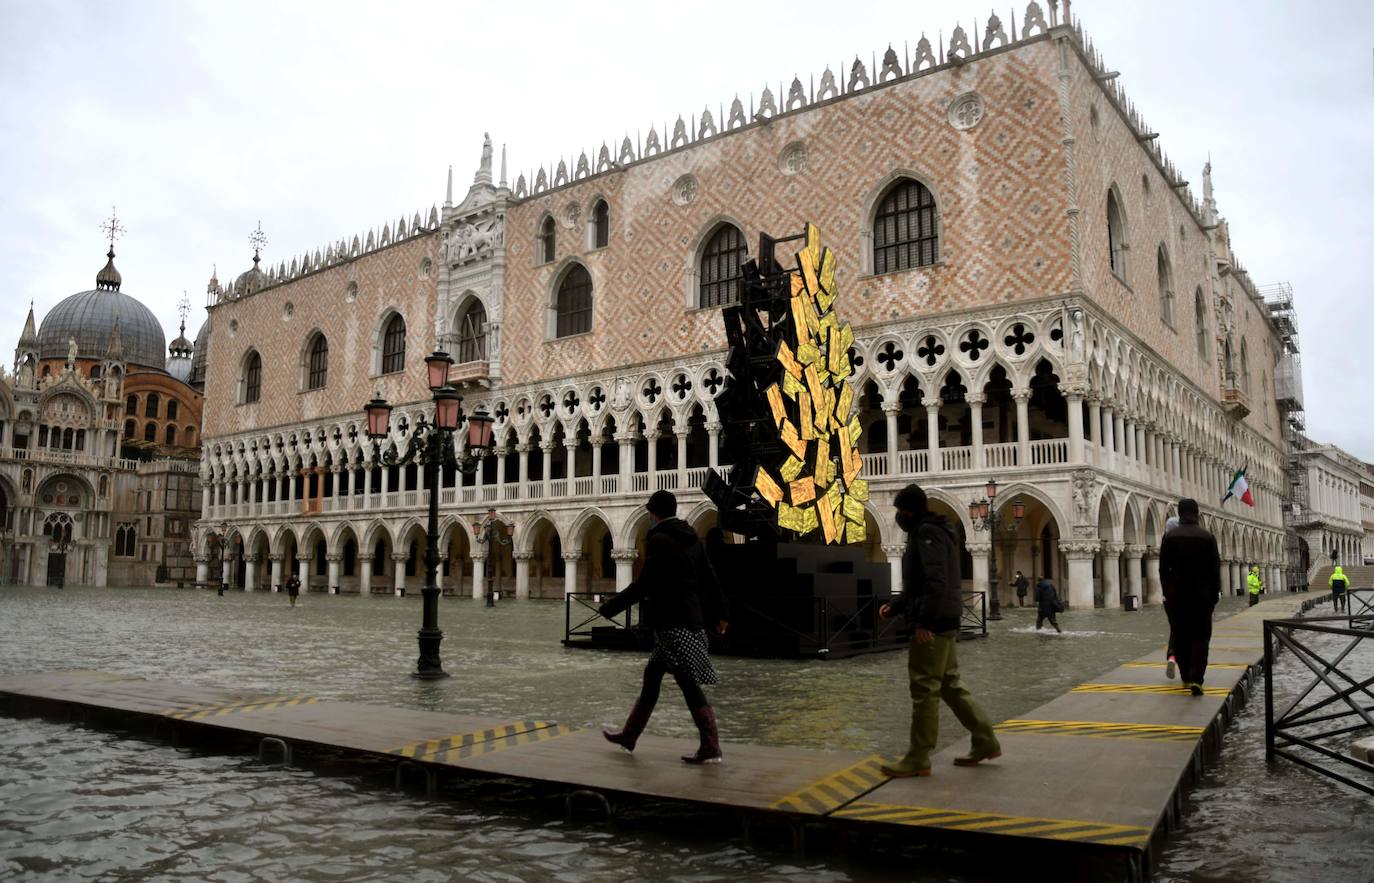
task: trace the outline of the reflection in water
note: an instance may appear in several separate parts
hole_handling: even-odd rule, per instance
[[[522,787],[471,782],[455,800],[425,802],[384,790],[387,775],[335,777],[259,766],[236,757],[188,755],[162,743],[39,720],[0,718],[0,877],[47,880],[81,874],[135,880],[223,875],[248,879],[620,879],[693,876],[698,879],[885,879],[882,869],[837,857],[795,864],[780,854],[749,850],[708,830],[713,823],[671,826],[672,836],[552,823],[541,799]],[[92,668],[160,679],[513,719],[533,717],[583,727],[619,724],[638,688],[643,656],[563,649],[559,644],[564,612],[557,602],[506,603],[492,610],[467,599],[442,599],[445,681],[412,680],[420,611],[419,598],[308,596],[293,610],[281,595],[136,590],[6,589],[0,593],[0,672]],[[887,653],[832,662],[716,659],[723,683],[711,691],[725,740],[892,754],[903,749],[909,715],[902,653]],[[1262,706],[1254,702],[1198,793],[1195,828],[1167,841],[1164,866],[1173,879],[1260,876],[1260,856],[1296,829],[1319,829],[1350,856],[1363,848],[1351,831],[1359,800],[1292,768],[1268,776],[1262,760]],[[1010,608],[989,638],[959,645],[962,676],[994,720],[1018,716],[1126,659],[1154,652],[1164,643],[1161,611],[1064,613],[1065,634],[1036,633],[1031,610]],[[694,725],[673,691],[666,691],[648,731],[694,738]],[[1343,871],[1298,845],[1281,851],[1294,873],[1338,881]],[[923,865],[923,879],[969,879],[956,870]],[[942,707],[943,742],[963,738],[962,730]],[[1289,790],[1312,796],[1294,806]]]

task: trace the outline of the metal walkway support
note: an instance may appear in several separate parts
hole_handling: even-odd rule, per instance
[[[1342,752],[1331,740],[1353,741],[1359,734],[1374,733],[1374,676],[1357,679],[1349,673],[1347,660],[1357,648],[1374,649],[1374,630],[1369,629],[1367,619],[1343,615],[1305,619],[1268,620],[1264,621],[1266,746],[1266,759],[1272,763],[1279,756],[1374,796],[1374,764]],[[1312,679],[1279,713],[1275,711],[1273,682],[1277,649],[1287,649],[1314,674]],[[1350,638],[1349,642],[1332,657],[1330,650],[1314,648],[1312,640],[1322,635]]]

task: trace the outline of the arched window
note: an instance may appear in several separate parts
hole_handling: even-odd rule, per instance
[[[384,329],[381,368],[381,374],[400,372],[404,369],[406,336],[406,326],[403,317],[399,314],[395,314],[388,321]]]
[[[609,237],[609,210],[608,203],[603,199],[596,202],[592,214],[593,236],[592,248],[603,248],[608,245]]]
[[[169,399],[166,410],[166,417],[170,420],[174,420],[178,418],[179,404],[177,400],[173,399]]]
[[[308,350],[307,376],[306,389],[311,390],[323,388],[327,382],[328,356],[328,346],[326,337],[322,333],[317,333],[310,343]]]
[[[99,379],[103,373],[103,366],[99,365],[92,365],[90,369],[89,375],[91,379]]]
[[[1124,218],[1114,190],[1109,190],[1107,197],[1107,209],[1106,214],[1107,220],[1110,270],[1124,280],[1125,274],[1125,237]]]
[[[1161,316],[1164,322],[1172,327],[1174,323],[1174,295],[1171,271],[1169,261],[1164,247],[1161,243],[1157,252],[1157,274],[1160,300]]]
[[[1251,390],[1247,340],[1242,336],[1240,347],[1240,378],[1242,391],[1249,395]]]
[[[244,367],[242,379],[242,391],[241,402],[246,403],[254,403],[260,400],[262,367],[260,355],[255,351],[250,351],[244,361]]]
[[[592,307],[592,280],[586,268],[579,264],[574,264],[566,273],[559,285],[556,297],[555,308],[556,317],[555,326],[556,337],[561,338],[591,331]]]
[[[743,234],[732,224],[722,224],[711,236],[702,253],[699,265],[699,287],[698,306],[703,308],[720,306],[739,302],[742,274],[740,267],[747,258],[747,249]]]
[[[483,304],[478,298],[471,297],[457,319],[458,339],[457,359],[458,363],[481,361],[487,359],[486,336],[487,318]]]
[[[136,424],[134,420],[126,420],[124,427],[124,438],[133,439],[136,433]]]
[[[1205,361],[1209,358],[1208,334],[1206,318],[1206,306],[1202,290],[1199,286],[1195,291],[1195,300],[1196,344],[1199,357]]]
[[[879,274],[934,264],[938,257],[938,239],[936,205],[932,195],[926,186],[912,179],[900,179],[888,190],[879,203],[873,229],[873,259],[874,273]]]
[[[129,395],[126,399],[126,414],[130,416],[137,416],[138,404],[137,395]]]
[[[148,442],[155,442],[157,435],[157,424],[150,422],[145,425],[144,434],[144,440]]]
[[[541,263],[549,263],[555,259],[555,223],[552,216],[546,216],[541,223],[538,239],[538,252]]]
[[[165,429],[165,444],[169,446],[174,446],[176,442],[177,431],[175,426],[169,425]]]
[[[146,396],[145,405],[144,416],[150,418],[156,418],[159,416],[160,404],[160,396],[155,392],[151,392]]]

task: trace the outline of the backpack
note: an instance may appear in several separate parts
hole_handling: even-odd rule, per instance
[[[1345,591],[1347,587],[1347,582],[1343,577],[1338,577],[1332,582],[1331,586],[1334,591]]]

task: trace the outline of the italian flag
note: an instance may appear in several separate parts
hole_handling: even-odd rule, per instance
[[[1250,507],[1254,508],[1254,500],[1246,478],[1248,465],[1235,472],[1227,492],[1220,503],[1223,504],[1232,497],[1236,497]]]

